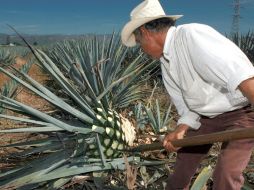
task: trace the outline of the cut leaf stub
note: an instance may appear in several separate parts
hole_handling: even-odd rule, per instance
[[[97,108],[98,112],[96,116],[99,121],[98,125],[102,125],[101,126],[93,125],[92,128],[93,132],[98,127],[104,128],[105,130],[104,134],[99,134],[99,139],[103,150],[102,150],[106,157],[117,157],[122,153],[121,151],[127,146],[132,146],[135,138],[136,133],[134,129],[134,127],[130,121],[114,111],[114,112],[110,110],[106,113],[101,108]],[[88,148],[92,151],[92,155],[97,156],[99,155],[99,147],[94,144],[90,144]]]

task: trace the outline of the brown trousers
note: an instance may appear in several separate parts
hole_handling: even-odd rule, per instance
[[[213,190],[240,190],[244,182],[244,179],[242,173],[246,167],[249,161],[254,145],[254,139],[245,139],[243,140],[237,140],[224,143],[222,145],[220,153],[213,175]],[[174,167],[174,172],[169,178],[167,185],[166,190],[178,190],[182,189],[185,190],[189,189],[190,182],[198,167],[201,161],[205,156],[208,152],[212,145],[213,144],[205,145],[190,147],[184,147],[179,150],[177,154],[177,159]],[[239,128],[247,128],[254,127],[254,113],[250,105],[241,109],[225,113],[213,118],[201,117],[201,127],[197,130],[190,130],[187,132],[187,136],[192,136],[211,133],[227,130]]]

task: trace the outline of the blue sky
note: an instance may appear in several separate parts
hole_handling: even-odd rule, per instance
[[[2,0],[0,8],[0,33],[12,33],[10,29],[6,26],[6,23],[12,25],[21,33],[38,34],[83,34],[90,33],[101,34],[110,33],[114,30],[119,32],[123,26],[129,19],[129,13],[142,0],[6,0]],[[181,24],[194,22],[203,23],[210,25],[223,33],[229,33],[231,28],[233,9],[232,4],[234,0],[160,0],[167,14],[183,14],[184,16],[176,24]],[[254,30],[254,0],[242,0],[243,4],[241,10],[241,16],[240,25],[241,31],[245,32],[250,29]]]

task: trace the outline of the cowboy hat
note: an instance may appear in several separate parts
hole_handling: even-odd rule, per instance
[[[169,18],[173,20],[175,20],[183,16],[184,15],[166,15],[163,9],[158,0],[145,0],[135,8],[134,8],[130,14],[131,19],[124,27],[121,33],[121,38],[124,45],[131,47],[136,45],[135,37],[133,33],[137,28],[150,21],[161,18]]]

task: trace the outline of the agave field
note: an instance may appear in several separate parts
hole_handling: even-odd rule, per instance
[[[134,147],[140,144],[148,144],[159,140],[161,135],[174,128],[177,115],[164,89],[160,78],[156,75],[160,62],[152,60],[141,52],[138,48],[128,48],[123,46],[117,34],[103,37],[95,36],[78,40],[66,41],[47,47],[32,47],[21,37],[27,45],[14,50],[4,47],[0,47],[0,72],[6,81],[1,87],[0,103],[1,119],[0,135],[2,139],[0,147],[1,162],[0,189],[18,189],[23,190],[38,189],[82,189],[87,190],[104,189],[164,189],[167,178],[167,174],[172,174],[176,153],[168,153],[163,150],[142,152],[130,152],[128,147]],[[219,150],[219,144],[215,144],[211,152],[203,162],[193,181],[191,189],[197,190],[211,187],[212,181],[211,176]],[[244,174],[246,178],[245,189],[253,189],[254,183],[254,159],[252,159]],[[248,40],[243,39],[246,54],[253,60],[254,54],[253,47],[253,33],[249,33]],[[17,98],[20,88],[31,94],[32,100],[23,101]],[[15,61],[18,55],[27,62],[18,68]],[[40,68],[32,76],[29,71],[32,67]],[[38,80],[38,75],[46,76],[44,81]],[[6,135],[14,135],[8,140],[4,140]],[[11,127],[4,126],[7,121],[11,123]],[[40,106],[35,106],[36,102],[41,102]],[[20,137],[15,139],[17,133]]]

